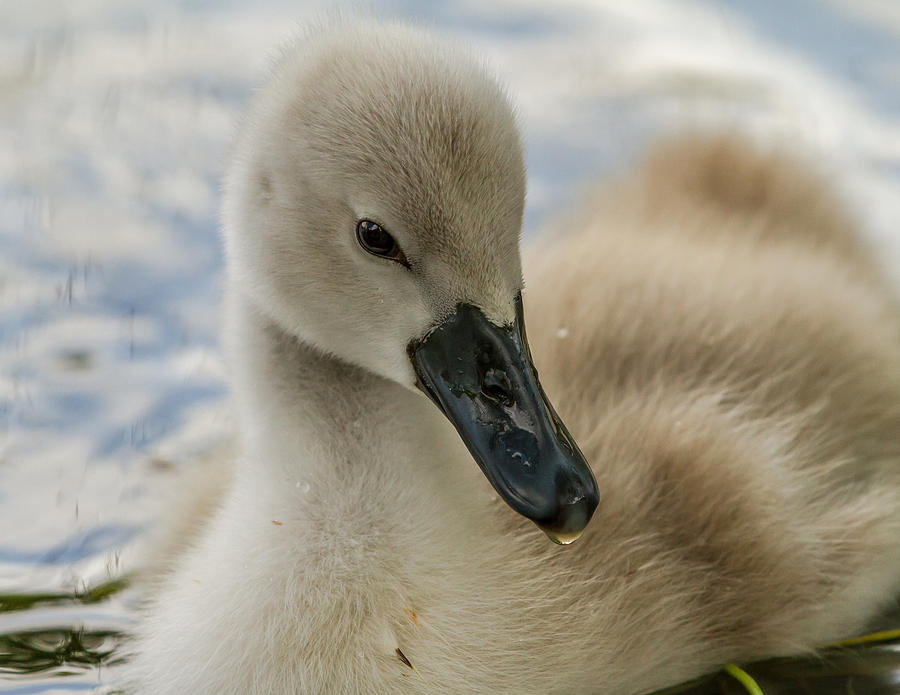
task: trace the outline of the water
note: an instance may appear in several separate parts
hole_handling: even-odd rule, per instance
[[[130,621],[126,616],[128,610],[122,600],[126,582],[115,580],[78,593],[41,593],[0,595],[0,692],[9,694],[73,692],[113,693],[114,686],[103,686],[103,681],[114,681],[117,667],[122,664]]]
[[[143,4],[109,0],[80,3],[38,0],[0,6],[0,382],[0,695],[113,690],[121,645],[134,621],[133,597],[123,589],[89,600],[90,590],[122,576],[174,470],[223,442],[232,430],[218,340],[222,256],[216,232],[219,182],[237,115],[264,73],[268,58],[298,22],[327,4],[272,0],[251,3],[171,0]],[[525,234],[533,234],[553,210],[565,210],[586,181],[623,168],[658,134],[693,126],[739,126],[758,139],[782,139],[813,150],[826,173],[832,174],[895,269],[900,254],[895,222],[900,212],[900,17],[892,0],[793,0],[775,4],[729,0],[566,0],[550,4],[513,0],[490,4],[464,0],[424,6],[412,0],[382,0],[372,3],[379,12],[419,18],[449,36],[463,38],[498,68],[520,108],[530,172]]]

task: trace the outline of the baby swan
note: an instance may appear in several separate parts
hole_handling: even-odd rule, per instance
[[[545,398],[525,340],[518,241],[525,190],[521,146],[509,105],[494,80],[472,62],[418,29],[370,22],[337,24],[307,39],[285,57],[252,109],[227,179],[225,213],[227,253],[226,338],[243,453],[236,464],[212,514],[193,522],[154,590],[131,663],[132,690],[140,694],[435,693],[636,694],[689,678],[728,662],[805,650],[858,631],[900,589],[900,333],[897,310],[862,247],[813,179],[782,159],[757,156],[728,141],[686,144],[666,151],[612,196],[593,196],[565,233],[543,239],[528,257],[527,321],[543,381],[562,418]],[[566,549],[549,542],[537,527],[562,540],[582,538]]]

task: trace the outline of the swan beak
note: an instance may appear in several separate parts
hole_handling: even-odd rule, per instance
[[[477,463],[495,489],[512,509],[533,521],[556,543],[569,544],[580,536],[598,504],[596,481],[581,452],[548,400],[539,382],[526,339],[520,293],[516,298],[516,320],[512,325],[498,326],[488,320],[481,310],[471,304],[460,304],[450,316],[421,339],[410,344],[408,350],[417,378],[417,384],[452,422]]]

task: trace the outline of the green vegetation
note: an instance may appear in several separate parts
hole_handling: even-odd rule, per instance
[[[56,676],[74,675],[104,665],[115,665],[123,660],[115,654],[125,637],[123,633],[112,631],[97,631],[58,629],[26,631],[0,635],[0,678],[6,675],[23,675],[38,674]]]
[[[128,638],[125,633],[113,630],[88,630],[66,626],[0,633],[0,680],[8,677],[36,675],[62,677],[80,674],[93,669],[120,663],[123,642]],[[104,601],[125,588],[129,581],[124,578],[110,581],[82,592],[66,593],[28,593],[0,595],[0,613],[25,610],[41,607],[80,604],[93,604]]]
[[[23,610],[45,605],[76,604],[90,604],[100,602],[127,587],[128,583],[128,578],[119,578],[81,592],[67,593],[52,593],[0,594],[0,613],[5,612]]]
[[[896,632],[874,635],[874,639],[862,639],[848,640],[845,644],[826,648],[814,655],[802,657],[770,659],[738,668],[731,665],[720,672],[692,682],[660,691],[657,695],[775,695],[900,695],[900,634]]]

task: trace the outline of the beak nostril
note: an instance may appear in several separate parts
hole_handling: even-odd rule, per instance
[[[486,372],[482,380],[481,390],[483,395],[489,399],[500,403],[505,406],[509,406],[513,405],[514,401],[512,394],[512,389],[507,374],[503,370],[495,368],[490,368]]]

